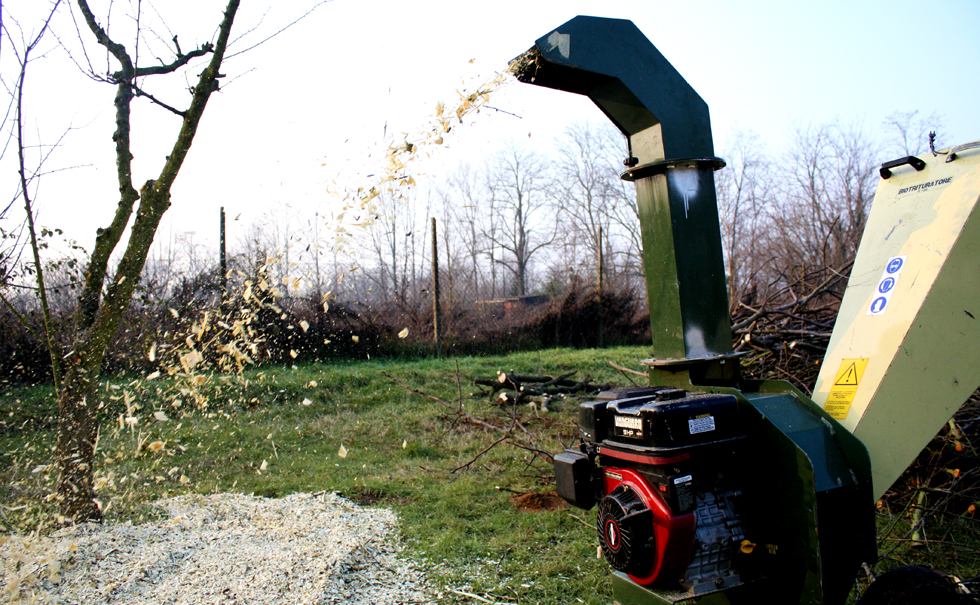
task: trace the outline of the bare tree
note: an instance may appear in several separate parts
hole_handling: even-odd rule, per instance
[[[493,258],[495,262],[507,268],[514,277],[513,292],[519,296],[527,295],[528,273],[531,260],[538,251],[552,243],[557,233],[558,224],[553,215],[548,215],[548,209],[553,208],[553,201],[547,197],[545,186],[547,179],[545,162],[533,153],[523,149],[512,142],[493,157],[488,175],[488,185],[499,216],[494,218],[494,209],[490,209],[490,221],[499,218],[499,222],[484,223],[483,234],[494,244],[509,253],[509,258]]]
[[[173,56],[169,63],[142,66],[119,40],[114,39],[91,10],[86,0],[77,0],[77,5],[85,24],[99,45],[103,46],[117,67],[110,73],[89,72],[90,78],[115,86],[115,131],[112,137],[115,149],[120,197],[113,217],[108,226],[99,230],[78,301],[72,349],[64,358],[65,374],[58,391],[59,421],[57,452],[59,472],[58,495],[63,516],[76,520],[101,520],[102,512],[93,498],[94,455],[98,431],[95,409],[97,383],[107,346],[117,331],[131,300],[161,218],[170,205],[171,188],[185,160],[210,97],[219,87],[220,70],[240,0],[229,0],[218,28],[216,39],[188,52],[182,50],[174,37]],[[131,128],[130,121],[132,103],[136,97],[144,97],[180,118],[181,129],[157,177],[147,181],[137,189],[132,178]],[[144,85],[147,78],[176,73],[196,59],[210,56],[191,91],[191,99],[186,109],[181,110],[153,96]],[[109,262],[128,226],[130,234],[114,273],[110,274]],[[135,48],[139,48],[142,33],[137,30]]]
[[[934,113],[924,116],[917,110],[909,112],[893,112],[886,117],[883,123],[886,133],[885,147],[894,157],[920,155],[929,149],[929,137],[931,132],[935,134],[934,144],[938,150],[941,142],[948,138],[944,131],[945,121],[941,115]]]
[[[768,220],[768,205],[772,203],[771,197],[774,184],[773,171],[758,136],[753,133],[734,130],[729,137],[729,148],[724,154],[728,166],[716,173],[716,181],[722,236],[726,260],[726,268],[729,290],[729,299],[733,305],[743,296],[753,299],[751,291],[758,286],[754,279],[771,260],[768,250],[771,226]]]
[[[602,244],[606,277],[634,273],[642,279],[642,248],[635,194],[632,184],[622,179],[620,175],[623,169],[622,158],[626,156],[625,140],[622,134],[609,124],[576,123],[568,127],[556,141],[557,151],[556,176],[553,187],[557,193],[562,215],[565,220],[563,231],[563,248],[574,257],[580,273],[593,274]]]
[[[557,158],[554,185],[561,213],[566,220],[565,238],[571,242],[578,241],[578,234],[585,245],[585,258],[577,260],[587,267],[591,267],[599,256],[601,241],[600,232],[609,233],[611,208],[615,190],[611,185],[611,178],[619,178],[610,169],[610,159],[595,128],[585,123],[574,123],[566,128],[562,137],[557,140]]]
[[[469,258],[465,244],[465,239],[458,237],[459,227],[455,221],[455,214],[451,205],[443,203],[441,207],[441,224],[437,233],[441,241],[439,245],[442,249],[436,251],[445,269],[440,269],[443,279],[441,290],[442,298],[446,300],[442,307],[450,316],[453,312],[455,307],[460,301],[460,294],[465,291],[471,296],[476,292],[469,287],[467,276],[470,272],[465,269],[463,265]]]
[[[359,242],[365,256],[375,259],[375,264],[362,263],[363,276],[373,283],[371,300],[379,300],[384,303],[394,303],[403,311],[416,308],[419,303],[419,282],[425,270],[427,221],[430,215],[428,200],[424,206],[418,206],[414,189],[398,195],[385,191],[375,198],[377,205],[377,214],[373,222],[365,229]]]
[[[309,285],[309,297],[315,313],[319,314],[323,304],[333,293],[332,288],[339,276],[337,243],[334,234],[321,223],[324,219],[320,216],[319,212],[315,212],[313,217],[307,219],[305,228],[297,238],[297,251],[294,255]]]
[[[153,246],[149,252],[140,281],[141,287],[145,293],[147,300],[159,303],[164,301],[169,297],[178,278],[181,273],[180,261],[177,248],[171,236]]]
[[[445,248],[451,257],[449,290],[457,300],[461,294],[473,299],[495,297],[494,279],[495,267],[491,256],[493,244],[486,234],[495,231],[500,217],[493,212],[494,205],[492,193],[486,187],[486,177],[482,170],[469,164],[463,164],[452,171],[449,177],[437,187],[436,196],[443,209],[443,237],[451,239],[452,243],[446,241]]]
[[[257,256],[260,249],[262,258],[260,264],[267,265],[268,277],[281,286],[284,292],[289,294],[291,279],[296,273],[294,269],[297,262],[298,230],[295,219],[295,213],[289,204],[279,203],[261,215],[257,224],[251,225],[248,234],[248,246],[255,249]]]
[[[40,166],[33,174],[28,172],[26,158],[26,147],[24,131],[24,88],[29,65],[32,59],[30,55],[37,48],[48,29],[60,3],[59,0],[53,4],[39,31],[29,42],[25,41],[20,52],[13,46],[19,68],[12,96],[12,103],[11,107],[14,111],[14,129],[18,156],[19,196],[23,200],[25,212],[25,223],[30,249],[33,255],[33,272],[43,317],[43,335],[37,338],[46,343],[52,366],[52,376],[56,390],[61,382],[60,370],[55,342],[55,333],[45,285],[44,268],[39,254],[44,244],[39,241],[31,192],[32,184],[35,188]],[[6,308],[16,315],[24,326],[33,331],[24,317],[19,315],[14,307],[5,296],[0,296]],[[6,265],[7,255],[0,254],[0,265],[6,277],[9,270],[1,265]],[[2,31],[9,41],[13,39],[5,26]],[[5,215],[12,206],[12,202],[0,214]],[[20,237],[19,233],[15,240],[14,251]],[[4,278],[0,283],[4,285],[8,279]],[[44,164],[42,159],[37,166]]]
[[[837,124],[798,128],[795,132],[785,166],[781,170],[777,204],[772,205],[770,217],[774,237],[769,247],[783,268],[795,267],[803,271],[817,267],[841,267],[853,258],[861,238],[876,185],[876,173],[870,138],[859,126],[845,126]]]

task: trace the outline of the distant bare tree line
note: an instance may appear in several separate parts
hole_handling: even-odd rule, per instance
[[[945,140],[941,117],[914,112],[890,114],[883,125],[887,134],[883,141],[873,137],[864,126],[833,123],[795,127],[785,148],[774,153],[752,132],[733,132],[725,157],[729,166],[716,174],[720,217],[731,303],[735,312],[739,304],[761,304],[806,275],[812,276],[836,272],[846,277],[860,242],[877,187],[879,165],[889,159],[928,152],[929,131],[935,132],[937,141]],[[839,280],[835,293],[840,294],[847,279]]]
[[[406,202],[382,192],[373,223],[356,231],[346,245],[335,242],[321,215],[299,216],[289,209],[270,212],[230,242],[231,287],[255,277],[257,269],[289,299],[308,301],[310,308],[338,302],[374,315],[388,324],[413,326],[413,337],[422,336],[431,321],[431,217],[438,220],[443,305],[451,332],[455,322],[490,322],[500,315],[487,301],[542,293],[560,301],[573,287],[579,297],[594,293],[601,246],[605,288],[645,297],[640,230],[632,184],[619,179],[626,151],[623,137],[608,125],[572,124],[554,143],[554,153],[543,154],[510,142],[478,164],[462,165],[429,187],[412,189]],[[902,154],[927,151],[928,132],[942,127],[935,115],[925,119],[914,113],[889,116],[887,142],[877,142],[864,127],[834,123],[796,127],[785,147],[776,151],[752,132],[734,131],[722,153],[728,165],[715,174],[732,314],[741,308],[752,309],[774,299],[806,295],[792,290],[801,277],[837,272],[845,276],[858,246],[877,184],[877,164]],[[217,255],[186,235],[156,244],[144,269],[134,309],[217,305],[220,300]],[[48,271],[57,316],[69,317],[74,298],[66,294],[78,281],[81,262],[62,260]],[[37,304],[31,290],[10,295],[20,309],[30,314]]]

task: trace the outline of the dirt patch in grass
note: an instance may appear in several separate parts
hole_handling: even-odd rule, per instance
[[[379,503],[407,504],[411,498],[403,497],[389,493],[384,490],[369,488],[365,488],[348,494],[338,494],[362,506],[370,506]]]
[[[555,493],[524,493],[520,494],[516,494],[511,497],[514,504],[519,510],[531,512],[563,509],[568,507],[567,503]]]

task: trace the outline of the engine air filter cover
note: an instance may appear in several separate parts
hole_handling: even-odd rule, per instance
[[[556,491],[558,495],[572,505],[585,510],[591,509],[596,503],[598,486],[595,477],[595,466],[593,460],[587,455],[579,451],[569,449],[554,457],[554,465],[556,480]]]

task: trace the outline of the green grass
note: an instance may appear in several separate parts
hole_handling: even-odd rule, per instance
[[[465,412],[505,424],[509,413],[474,394],[473,377],[493,378],[498,370],[557,375],[574,369],[601,382],[629,383],[605,361],[631,366],[648,354],[641,348],[617,348],[600,352],[562,349],[505,356],[438,360],[341,362],[290,367],[267,367],[247,372],[241,381],[210,377],[195,393],[172,380],[112,380],[100,391],[106,396],[97,458],[100,500],[105,503],[109,522],[140,521],[156,515],[153,499],[184,493],[240,492],[276,498],[294,492],[334,491],[359,502],[393,508],[400,516],[402,534],[412,557],[423,562],[438,582],[473,592],[534,603],[608,603],[607,565],[598,561],[590,513],[574,510],[521,512],[512,501],[513,492],[552,492],[551,467],[528,452],[501,443],[468,467],[454,472],[499,438],[497,434],[470,424],[454,422],[454,414],[438,403],[406,390],[381,374],[386,373],[411,386],[454,403],[458,401],[457,362]],[[15,389],[0,395],[0,475],[5,531],[51,527],[55,510],[46,497],[54,490],[53,445],[54,410],[50,389]],[[554,403],[548,413],[521,408],[518,416],[544,450],[558,453],[577,431],[574,411],[578,400]],[[133,414],[141,419],[136,426],[120,425],[118,417]],[[153,419],[153,410],[164,411],[170,420],[163,422]],[[156,441],[166,445],[155,453],[146,447]],[[208,401],[206,409],[195,409],[193,401]]]
[[[593,513],[573,509],[527,512],[514,507],[513,492],[551,492],[553,469],[526,451],[501,444],[454,473],[497,439],[497,434],[473,425],[454,421],[454,414],[440,404],[404,389],[382,373],[455,404],[461,385],[463,409],[474,416],[506,423],[510,413],[474,395],[473,377],[493,378],[498,370],[555,375],[578,369],[577,376],[629,385],[606,361],[632,367],[649,353],[644,347],[625,347],[600,351],[563,349],[489,357],[403,361],[364,361],[253,369],[239,379],[212,377],[194,388],[173,378],[150,381],[115,377],[103,386],[102,429],[98,450],[99,495],[110,522],[141,521],[159,514],[152,504],[156,498],[187,493],[239,492],[277,498],[295,492],[335,491],[363,504],[390,507],[398,513],[409,556],[423,563],[432,579],[444,586],[524,603],[609,603],[608,565],[597,559]],[[0,524],[3,532],[52,528],[55,509],[48,497],[54,490],[53,448],[55,416],[50,389],[32,387],[0,393]],[[902,542],[879,567],[883,569],[910,563],[932,565],[969,577],[975,575],[979,537],[970,518],[961,523],[936,517],[928,535],[968,546],[951,549],[939,544],[913,549]],[[554,403],[548,413],[521,408],[518,416],[544,451],[557,452],[575,439],[577,399]],[[902,511],[881,511],[881,551],[889,550],[910,526]],[[129,413],[141,419],[134,427],[118,421]],[[154,420],[153,411],[164,411],[170,420]],[[146,446],[155,442],[166,444],[156,453]],[[446,603],[459,596],[447,591]]]

